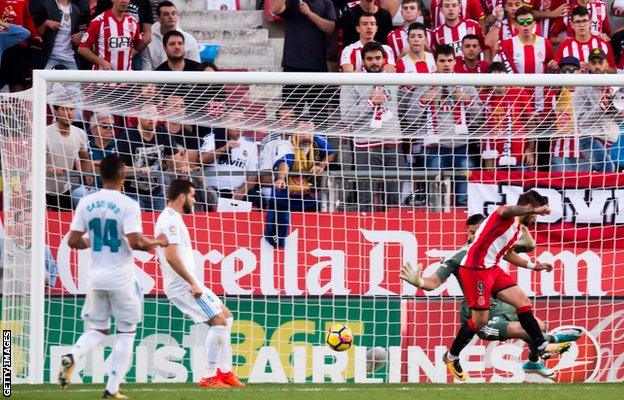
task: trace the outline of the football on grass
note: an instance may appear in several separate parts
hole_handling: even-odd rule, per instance
[[[352,346],[354,339],[352,331],[346,326],[342,324],[333,324],[328,331],[326,337],[326,344],[334,350],[339,352],[347,350]]]

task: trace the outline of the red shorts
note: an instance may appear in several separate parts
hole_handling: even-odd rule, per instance
[[[490,298],[499,292],[510,287],[517,285],[516,281],[503,270],[499,267],[484,269],[474,269],[463,267],[459,267],[459,275],[463,289],[465,299],[469,308],[479,310],[489,310],[490,306]]]

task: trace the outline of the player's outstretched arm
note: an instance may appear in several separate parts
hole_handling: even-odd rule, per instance
[[[530,205],[520,206],[510,206],[509,205],[500,207],[497,211],[502,217],[510,217],[523,216],[531,214],[544,215],[550,214],[550,207],[547,205],[536,207]]]
[[[171,244],[164,248],[165,256],[167,261],[174,271],[188,283],[191,287],[191,292],[193,293],[194,297],[199,298],[203,294],[203,290],[197,283],[192,275],[188,271],[184,266],[183,262],[179,256],[178,251],[178,244]]]
[[[161,234],[157,237],[153,238],[149,238],[141,233],[137,232],[126,235],[129,245],[133,250],[149,251],[159,246],[166,247],[169,243],[167,238],[165,234]]]
[[[418,263],[415,267],[410,264],[412,263],[406,262],[402,267],[400,273],[400,278],[411,284],[424,290],[430,291],[436,289],[443,283],[436,273],[429,277],[425,278],[421,277],[422,265]]]
[[[68,244],[70,248],[80,250],[90,248],[90,240],[85,236],[85,232],[76,231],[72,230],[69,234],[68,239]]]
[[[510,250],[503,258],[505,260],[519,267],[539,271],[543,270],[547,270],[549,273],[553,268],[552,264],[546,263],[542,263],[538,261],[534,263],[526,260],[519,256],[514,250]]]

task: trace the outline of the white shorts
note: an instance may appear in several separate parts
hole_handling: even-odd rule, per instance
[[[112,290],[105,290],[91,289],[87,292],[85,302],[81,314],[82,319],[89,323],[90,329],[102,330],[106,330],[110,328],[111,323],[110,316],[114,317],[117,329],[123,332],[136,329],[136,324],[140,323],[142,319],[143,297],[138,282],[134,281],[129,283],[118,289]]]
[[[196,323],[202,323],[210,320],[222,312],[221,308],[223,304],[221,300],[209,289],[204,289],[203,295],[199,298],[195,298],[190,291],[182,295],[170,298],[171,303]]]

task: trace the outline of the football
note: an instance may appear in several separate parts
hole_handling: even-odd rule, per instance
[[[341,352],[347,350],[352,346],[354,339],[352,331],[346,326],[342,324],[333,324],[328,331],[326,337],[326,344],[331,348],[336,351]]]

